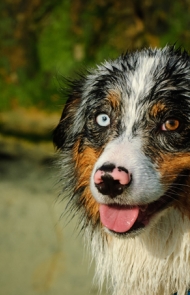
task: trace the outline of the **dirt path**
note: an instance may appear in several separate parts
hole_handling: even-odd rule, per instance
[[[93,295],[98,294],[98,290],[92,283],[93,272],[93,267],[89,268],[89,261],[84,253],[82,238],[78,236],[75,230],[76,221],[74,219],[69,225],[65,226],[66,222],[64,218],[58,223],[59,217],[64,209],[64,203],[55,204],[57,193],[55,186],[54,169],[51,164],[51,160],[53,152],[52,146],[47,143],[43,144],[33,145],[26,142],[16,141],[11,137],[5,145],[3,137],[0,137],[0,224],[0,294],[5,295],[35,295],[39,294],[50,295]],[[104,291],[101,295],[105,295]]]

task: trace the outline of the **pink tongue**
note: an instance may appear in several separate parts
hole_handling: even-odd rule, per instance
[[[100,214],[100,218],[103,225],[109,229],[116,232],[121,233],[129,231],[137,219],[139,214],[139,208],[137,207],[123,206],[111,205],[111,206],[103,204],[100,204],[99,210]]]

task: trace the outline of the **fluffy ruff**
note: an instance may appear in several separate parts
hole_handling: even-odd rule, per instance
[[[96,278],[101,286],[106,279],[109,293],[116,295],[133,295],[138,294],[173,295],[176,291],[178,295],[185,295],[190,288],[190,142],[190,58],[187,52],[171,47],[166,47],[162,49],[148,49],[126,54],[113,61],[108,61],[73,82],[68,81],[65,93],[67,101],[59,123],[54,132],[54,142],[60,154],[60,181],[64,197],[69,201],[66,210],[69,216],[78,214],[81,227],[85,234],[85,239],[96,263]]]
[[[138,293],[145,295],[149,294],[164,295],[174,294],[178,290],[178,295],[185,295],[189,287],[190,257],[189,249],[190,239],[190,227],[188,218],[182,218],[181,213],[177,210],[170,210],[167,215],[162,216],[157,224],[146,232],[128,240],[115,237],[106,237],[101,235],[100,231],[95,232],[89,243],[89,236],[91,236],[91,228],[86,230],[86,241],[96,263],[96,274],[95,279],[101,287],[106,277],[108,294],[119,295],[135,295]]]

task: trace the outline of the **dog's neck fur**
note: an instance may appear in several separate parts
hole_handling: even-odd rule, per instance
[[[101,286],[105,278],[106,279],[109,291],[113,290],[112,295],[134,295],[138,294],[143,295],[169,295],[173,294],[177,291],[179,295],[185,295],[187,290],[190,286],[190,223],[188,217],[182,217],[182,215],[177,209],[169,208],[156,224],[152,226],[149,230],[145,230],[144,232],[133,238],[125,238],[121,239],[105,234],[100,234],[99,231],[94,232],[90,245],[94,257],[96,262],[96,275]],[[89,230],[87,227],[86,236],[89,237]]]

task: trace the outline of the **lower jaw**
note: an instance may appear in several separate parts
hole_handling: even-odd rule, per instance
[[[123,238],[135,238],[137,236],[141,235],[145,230],[145,228],[139,228],[135,230],[133,230],[126,232],[120,233],[110,230],[106,228],[105,227],[105,232],[111,236],[115,236],[114,237],[122,239]]]
[[[142,225],[137,226],[133,226],[129,231],[125,232],[116,232],[107,228],[105,228],[106,230],[106,232],[110,233],[112,235],[119,237],[136,236],[140,234],[146,230],[144,229],[148,227],[148,225],[146,225],[146,226],[142,224]]]

